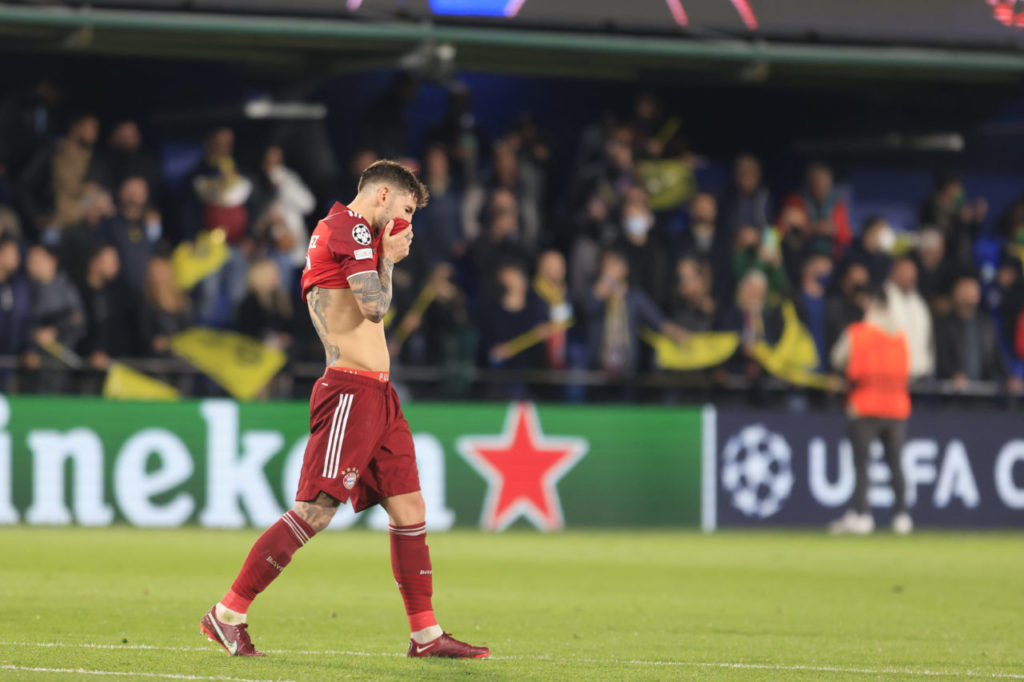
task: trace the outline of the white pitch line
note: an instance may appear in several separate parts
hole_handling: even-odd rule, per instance
[[[108,671],[94,670],[79,668],[58,668],[0,665],[0,671],[52,673],[83,675],[139,677],[196,681],[254,682],[276,682],[272,680],[256,680],[226,676],[202,676],[185,674]]]
[[[968,670],[964,671],[948,671],[921,669],[877,668],[857,668],[851,667],[771,664],[701,661],[669,661],[626,659],[596,659],[577,657],[556,658],[545,656],[491,656],[490,660],[538,660],[550,662],[585,663],[603,665],[614,664],[644,666],[736,669],[876,675],[891,675],[895,674],[924,677],[956,677],[1024,680],[1024,674],[1004,673],[985,673]],[[0,641],[0,647],[5,646],[139,650],[153,650],[221,653],[213,647],[178,647],[141,644],[114,644]],[[371,657],[405,657],[402,653],[334,650],[265,649],[266,653],[301,655]],[[233,680],[238,678],[216,677],[196,677],[178,676],[172,679],[221,680]],[[109,673],[121,675],[147,675],[144,673]]]

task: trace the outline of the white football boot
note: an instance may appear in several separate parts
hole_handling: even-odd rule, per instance
[[[913,520],[907,512],[900,512],[893,517],[892,524],[892,529],[895,534],[900,535],[909,535],[913,529]]]
[[[867,535],[873,532],[875,524],[873,516],[869,513],[859,514],[852,510],[848,510],[841,518],[831,523],[828,528],[830,534],[839,535],[844,534]]]

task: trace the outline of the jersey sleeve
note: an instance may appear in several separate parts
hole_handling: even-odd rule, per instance
[[[328,241],[328,250],[331,256],[339,265],[342,275],[347,279],[355,275],[368,272],[376,272],[376,249],[369,226],[361,222],[347,221],[332,227]]]

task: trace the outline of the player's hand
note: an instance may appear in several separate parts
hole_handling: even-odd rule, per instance
[[[397,263],[408,256],[413,236],[412,225],[397,235],[392,235],[392,231],[394,227],[394,221],[390,220],[385,226],[381,241],[381,252],[384,257],[391,260],[392,263]]]

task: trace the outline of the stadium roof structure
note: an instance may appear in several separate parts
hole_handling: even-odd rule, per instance
[[[632,79],[644,77],[670,78],[679,76],[723,79],[727,82],[758,82],[768,77],[828,80],[837,76],[970,82],[1019,82],[1024,73],[1024,54],[1013,49],[790,42],[738,35],[729,37],[699,37],[657,34],[644,35],[607,32],[469,25],[419,20],[365,20],[354,18],[287,16],[152,9],[148,10],[61,5],[17,5],[0,2],[0,44],[4,50],[221,60],[294,70],[329,73],[398,66],[416,52],[454,60],[458,68],[543,75]]]

